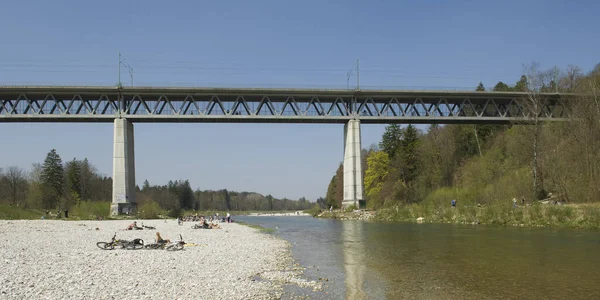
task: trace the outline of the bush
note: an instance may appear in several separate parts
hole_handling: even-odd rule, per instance
[[[164,212],[161,208],[158,203],[152,200],[149,200],[140,205],[138,209],[138,217],[142,219],[155,219],[159,218],[160,215],[164,214]]]
[[[351,212],[357,209],[357,206],[354,204],[353,204],[349,206],[345,209],[345,212]]]
[[[95,219],[99,216],[105,218],[109,216],[110,212],[110,208],[111,202],[103,202],[82,201],[77,205],[73,206],[70,211],[69,217],[91,220]]]
[[[309,214],[313,216],[313,217],[318,215],[321,211],[320,205],[316,204],[312,208],[304,211],[304,212]]]
[[[37,219],[41,218],[44,214],[42,211],[32,210],[28,210],[21,207],[16,206],[12,206],[5,204],[0,204],[0,219]]]

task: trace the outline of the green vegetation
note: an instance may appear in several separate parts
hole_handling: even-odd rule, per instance
[[[315,204],[312,208],[305,210],[304,209],[304,213],[307,213],[314,217],[321,213],[321,207],[317,204]]]
[[[267,228],[259,225],[247,223],[245,222],[236,221],[236,223],[250,227],[258,230],[263,233],[271,233],[275,232],[275,229],[271,228]]]
[[[600,218],[596,204],[600,201],[600,91],[600,64],[587,74],[583,74],[579,68],[571,66],[565,71],[554,69],[540,72],[535,64],[529,67],[513,87],[499,81],[494,87],[494,91],[522,91],[521,105],[534,112],[531,125],[522,125],[517,122],[505,125],[431,125],[422,133],[413,126],[388,125],[379,144],[363,151],[363,167],[367,208],[376,211],[375,219],[415,222],[420,216],[427,222],[473,223],[526,226],[556,226],[597,228]],[[541,111],[543,101],[542,92],[563,92],[572,118],[565,122],[542,122],[539,117],[548,112]],[[341,194],[338,188],[343,180],[343,171],[340,166],[331,180],[324,202],[340,208]],[[461,113],[470,114],[475,110],[486,114],[486,106],[463,107]],[[486,91],[482,82],[478,84],[476,91]],[[451,199],[457,199],[457,208],[451,208]],[[551,204],[542,205],[539,200],[549,200]],[[517,200],[518,207],[513,209],[513,199]],[[555,201],[566,205],[552,205]]]
[[[0,219],[38,219],[43,217],[55,219],[59,210],[63,218],[65,209],[69,212],[69,220],[108,218],[112,196],[112,178],[98,174],[96,169],[87,159],[81,160],[73,159],[65,163],[54,148],[48,152],[43,164],[35,163],[29,173],[17,166],[10,166],[5,170],[0,167]],[[216,191],[206,190],[192,190],[189,180],[169,181],[168,185],[152,185],[146,180],[141,189],[136,187],[136,198],[138,209],[135,215],[118,217],[119,219],[128,218],[174,218],[186,214],[195,214],[205,210],[207,216],[219,211],[224,216],[226,212],[265,211],[293,211],[309,209],[313,204],[303,197],[297,200],[275,198],[270,195],[264,196],[258,193],[221,190]]]

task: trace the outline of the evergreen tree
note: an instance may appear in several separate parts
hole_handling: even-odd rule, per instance
[[[95,177],[94,171],[87,158],[80,162],[81,185],[81,200],[90,200],[92,197],[92,181]]]
[[[528,81],[526,76],[524,75],[522,75],[520,79],[516,84],[514,89],[519,92],[524,92],[528,91]]]
[[[485,91],[485,88],[482,82],[480,82],[476,88],[476,91]]]
[[[81,169],[80,162],[75,159],[66,163],[65,168],[67,188],[66,192],[70,201],[67,205],[68,208],[72,203],[78,204],[81,199],[81,193],[82,187],[81,189],[82,184],[81,175]]]
[[[403,168],[404,179],[406,183],[412,182],[417,177],[418,173],[419,156],[418,155],[418,133],[416,128],[411,124],[405,130],[404,134],[404,138],[402,141],[402,147],[403,159],[404,163]]]
[[[145,192],[149,190],[150,189],[150,185],[148,181],[149,180],[145,180],[143,183],[142,190],[143,191]]]
[[[387,125],[379,146],[383,151],[387,153],[390,159],[393,159],[398,153],[401,148],[401,145],[403,136],[403,132],[399,125],[395,124]]]
[[[512,89],[506,84],[501,81],[494,86],[493,91],[511,91]]]
[[[53,148],[47,155],[42,168],[41,178],[42,182],[42,201],[45,208],[55,208],[59,203],[59,201],[63,195],[64,181],[64,171],[61,158]]]

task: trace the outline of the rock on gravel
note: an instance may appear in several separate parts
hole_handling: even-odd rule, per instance
[[[282,297],[282,285],[296,282],[301,285],[308,285],[298,272],[290,275],[286,269],[292,264],[289,243],[274,236],[261,233],[256,229],[233,223],[221,223],[222,229],[191,229],[192,223],[187,222],[180,227],[175,220],[143,220],[144,225],[156,226],[156,230],[145,230],[125,231],[130,220],[106,221],[13,220],[0,222],[0,299],[178,299],[277,299]],[[178,240],[180,233],[186,242],[196,244],[179,251],[151,250],[99,249],[95,244],[100,241],[109,241],[116,231],[117,239],[133,240],[140,237],[146,244],[154,242],[157,230],[164,239]],[[284,276],[287,280],[272,280]]]

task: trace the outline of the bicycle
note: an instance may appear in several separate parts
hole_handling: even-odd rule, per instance
[[[131,241],[127,240],[117,240],[116,237],[116,233],[115,233],[112,238],[110,242],[97,242],[96,244],[100,249],[107,250],[114,250],[116,246],[117,247],[120,245],[121,249],[134,250],[142,249],[144,246],[144,241],[141,239],[135,239]]]
[[[144,245],[144,249],[150,250],[157,249],[163,249],[169,251],[176,251],[181,250],[183,249],[185,244],[186,244],[183,240],[181,234],[180,235],[180,239],[179,241],[171,242],[166,242],[166,241],[149,244]]]
[[[175,242],[173,242],[167,245],[166,248],[167,251],[175,251],[182,250],[186,244],[184,240],[183,242],[182,236],[180,233],[180,240]]]

